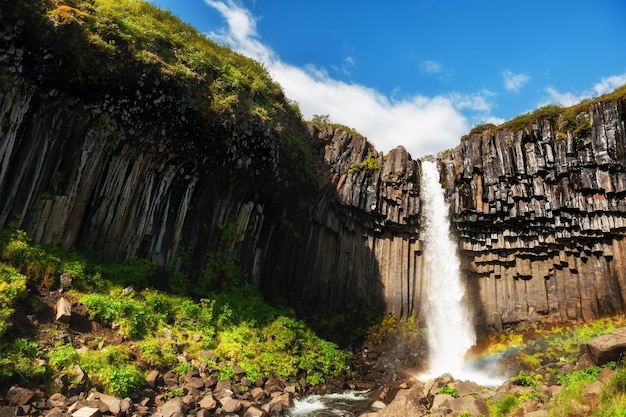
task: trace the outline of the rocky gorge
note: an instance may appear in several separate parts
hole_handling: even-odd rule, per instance
[[[263,293],[285,297],[295,306],[368,307],[405,316],[420,316],[423,296],[420,186],[421,165],[400,146],[384,156],[359,134],[339,126],[298,125],[295,114],[286,109],[275,119],[293,124],[313,156],[311,164],[299,164],[302,154],[285,142],[273,121],[236,112],[224,119],[218,114],[199,130],[197,105],[177,101],[172,83],[148,71],[92,95],[63,85],[63,52],[29,45],[25,20],[6,18],[12,13],[5,0],[0,55],[2,63],[0,106],[2,137],[0,144],[0,224],[16,221],[39,242],[100,253],[110,258],[139,257],[150,259],[157,267],[155,282],[167,282],[169,275],[182,270],[197,282],[211,252],[235,256],[246,275]],[[558,118],[535,118],[530,125],[515,129],[493,128],[469,135],[457,147],[438,156],[441,178],[451,205],[453,232],[458,238],[465,279],[478,324],[501,328],[510,324],[588,319],[623,311],[626,282],[623,251],[626,142],[624,98],[592,102],[575,116],[587,120],[589,130],[563,130]],[[226,243],[222,237],[226,228],[232,232]]]
[[[104,260],[139,259],[150,263],[149,287],[202,297],[239,273],[270,300],[281,300],[313,322],[325,315],[385,313],[420,324],[425,306],[423,213],[422,162],[400,145],[386,154],[377,151],[363,136],[346,126],[306,121],[259,64],[216,45],[211,58],[180,59],[185,45],[160,37],[145,48],[123,30],[103,30],[96,19],[98,2],[0,1],[0,227],[26,231],[34,243],[89,254]],[[458,146],[434,156],[450,209],[451,231],[458,243],[461,269],[474,324],[489,331],[587,321],[626,311],[625,199],[626,187],[626,93],[623,89],[570,108],[547,108],[498,126],[480,126],[461,139]],[[61,377],[57,395],[15,386],[0,399],[0,404],[21,415],[104,415],[279,415],[312,390],[306,383],[268,377],[249,380],[241,367],[233,362],[233,380],[219,380],[216,367],[198,366],[180,378],[174,371],[152,370],[143,386],[126,399],[68,385]],[[520,415],[541,416],[560,386],[546,371],[540,387],[529,390],[510,381],[498,388],[484,389],[446,375],[426,383],[412,379],[427,353],[404,340],[391,338],[387,345],[365,343],[346,333],[331,335],[353,350],[351,369],[361,379],[330,378],[313,392],[372,389],[370,415],[484,414],[489,401],[510,394],[526,400]],[[75,301],[66,308],[67,323],[54,322],[42,311],[21,317],[29,323],[48,323],[49,347],[69,341],[83,349],[89,343],[98,349],[124,336],[90,318],[86,307]],[[62,278],[46,276],[28,289],[44,300],[47,313],[64,291]],[[596,404],[600,390],[615,374],[605,370],[586,393]],[[140,289],[128,288],[128,298],[145,298]],[[563,376],[573,371],[572,364],[556,364]],[[601,361],[580,359],[580,371]],[[181,347],[176,362],[190,364]],[[199,341],[203,335],[185,334],[184,339]],[[138,353],[135,341],[123,340]],[[106,342],[95,340],[94,328]]]

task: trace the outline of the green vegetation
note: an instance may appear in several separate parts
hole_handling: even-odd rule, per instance
[[[219,291],[209,292],[201,300],[148,288],[141,291],[124,289],[127,284],[141,289],[152,267],[147,262],[134,259],[123,262],[101,263],[75,253],[65,254],[53,246],[32,244],[28,236],[20,230],[4,231],[0,235],[0,293],[3,334],[0,343],[0,385],[18,378],[22,381],[49,382],[61,373],[69,374],[72,385],[82,383],[76,376],[82,369],[89,377],[89,383],[102,391],[125,396],[141,383],[147,371],[155,368],[164,371],[175,369],[182,377],[190,370],[203,364],[219,373],[221,378],[234,378],[234,363],[243,368],[250,380],[262,376],[281,376],[288,379],[303,376],[309,384],[322,384],[327,376],[337,376],[347,371],[346,364],[350,356],[332,343],[321,339],[302,321],[297,319],[291,309],[266,303],[255,288],[236,279],[223,283]],[[84,346],[67,343],[47,344],[43,334],[32,340],[13,337],[11,324],[17,308],[28,309],[26,284],[43,287],[40,271],[51,277],[67,272],[72,274],[73,288],[66,296],[87,308],[91,317],[116,330],[130,342],[119,345],[108,345],[106,340],[95,340]],[[179,363],[176,357],[184,351],[189,363]]]
[[[534,111],[516,117],[500,126],[501,129],[512,130],[520,130],[527,127],[531,127],[534,122],[540,119],[546,119],[555,122],[557,121],[559,116],[564,110],[563,106],[554,104],[550,104],[539,108]]]
[[[86,101],[99,103],[107,96],[124,99],[116,102],[121,122],[131,124],[134,129],[154,129],[153,120],[160,120],[159,133],[163,128],[175,138],[168,145],[189,151],[190,147],[220,162],[238,137],[249,135],[250,126],[277,142],[286,187],[298,187],[308,191],[307,185],[314,181],[315,165],[307,139],[306,126],[297,105],[286,98],[281,86],[272,80],[268,71],[262,64],[214,42],[167,11],[159,9],[146,1],[134,0],[17,0],[5,6],[7,13],[2,18],[8,22],[24,21],[28,29],[15,41],[36,52],[54,51],[50,64],[32,63],[34,74],[46,74],[44,78],[32,80],[82,98]]]
[[[360,171],[364,169],[371,171],[381,170],[382,169],[379,165],[378,160],[375,156],[368,156],[360,163],[356,165],[349,168],[348,174],[353,174]]]
[[[598,319],[587,323],[572,323],[566,326],[557,326],[547,329],[540,329],[523,334],[517,333],[503,333],[493,336],[488,342],[490,352],[514,352],[508,354],[511,361],[519,365],[522,371],[532,374],[537,368],[544,367],[551,370],[551,365],[566,362],[574,364],[583,352],[585,344],[593,338],[600,335],[608,333],[619,327],[626,326],[626,316],[619,315],[614,317]]]
[[[459,397],[459,393],[457,389],[453,387],[447,386],[449,385],[446,385],[439,387],[438,392],[439,390],[439,393],[452,396],[453,398],[457,398]]]
[[[353,135],[358,136],[363,136],[359,132],[352,128],[342,124],[334,123],[330,120],[330,115],[326,114],[327,115],[318,115],[314,115],[309,123],[316,126],[321,127],[332,127],[343,130]]]
[[[552,383],[557,383],[562,386],[562,391],[552,399],[548,409],[551,417],[561,417],[577,415],[606,416],[619,416],[626,408],[626,369],[623,364],[608,363],[602,367],[616,369],[616,375],[604,386],[598,402],[584,393],[589,384],[597,380],[602,368],[597,366],[592,366],[569,373],[561,373],[562,366],[567,363],[574,365],[583,353],[585,344],[598,335],[605,334],[626,325],[626,316],[619,315],[611,318],[603,318],[586,323],[573,323],[567,326],[559,326],[543,330],[537,330],[525,333],[505,332],[491,338],[489,345],[492,352],[512,352],[505,356],[506,363],[521,368],[517,375],[511,378],[511,382],[520,386],[533,388],[529,391],[524,391],[517,396],[510,394],[500,398],[489,405],[490,415],[497,416],[510,416],[527,400],[540,400],[545,396],[534,388]],[[581,414],[581,407],[587,407],[591,412]]]
[[[515,395],[511,394],[506,394],[501,398],[496,401],[489,404],[489,416],[494,417],[504,417],[508,416],[519,407],[520,401]]]
[[[462,136],[461,141],[464,141],[468,139],[472,136],[476,134],[479,134],[487,130],[495,130],[497,126],[491,123],[487,123],[485,124],[480,124],[471,129],[469,133],[466,135]]]
[[[247,113],[265,120],[272,118],[286,104],[281,87],[271,80],[266,69],[259,63],[211,41],[192,27],[171,14],[144,1],[128,0],[74,0],[34,2],[23,0],[16,2],[13,12],[14,19],[27,18],[31,27],[40,29],[30,33],[29,41],[44,48],[52,44],[62,46],[64,77],[70,88],[80,91],[95,87],[110,87],[120,82],[125,84],[146,73],[154,72],[163,80],[174,83],[188,91],[187,104],[203,112],[232,113],[238,106],[247,109]]]

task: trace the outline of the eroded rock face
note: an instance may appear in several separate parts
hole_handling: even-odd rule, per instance
[[[274,264],[283,265],[293,262],[293,273],[282,277],[277,273],[267,275],[266,285],[273,280],[278,288],[288,286],[296,298],[307,300],[305,307],[319,308],[320,304],[327,304],[331,307],[368,307],[397,312],[406,316],[417,313],[419,306],[419,273],[421,266],[419,234],[420,214],[419,186],[420,166],[401,146],[384,156],[378,153],[363,137],[330,127],[321,128],[311,127],[310,132],[322,155],[325,180],[310,210],[310,220],[304,224],[303,237],[298,247],[281,250],[283,258]]]
[[[566,138],[558,136],[554,124],[546,120],[536,122],[531,129],[514,132],[503,131],[493,134],[489,131],[471,137],[441,159],[442,183],[446,185],[454,224],[459,236],[465,274],[474,297],[474,305],[481,307],[481,320],[499,327],[503,324],[540,320],[564,321],[577,318],[590,319],[624,310],[626,290],[625,247],[624,238],[626,207],[624,198],[626,189],[626,146],[624,100],[613,103],[601,103],[590,107],[591,133],[583,137],[574,137],[569,131]]]

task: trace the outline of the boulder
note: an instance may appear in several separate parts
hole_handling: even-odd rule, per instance
[[[267,413],[263,410],[259,409],[255,407],[249,407],[244,414],[244,417],[266,417]]]
[[[12,406],[19,405],[24,405],[30,402],[34,396],[34,392],[32,390],[16,386],[12,386],[8,391],[6,395],[5,399],[8,404]]]
[[[174,371],[168,371],[163,377],[164,382],[168,387],[172,387],[177,386],[179,382],[179,378],[177,373]]]
[[[472,416],[483,416],[488,414],[488,409],[485,402],[470,396],[465,397],[454,398],[448,402],[448,406],[452,412],[455,416],[467,411]]]
[[[586,348],[587,352],[592,359],[595,365],[602,365],[611,361],[619,361],[626,350],[626,328],[619,328],[610,333],[596,337],[587,343]]]
[[[56,393],[51,395],[48,399],[48,404],[52,407],[64,408],[67,404],[67,402],[66,404],[67,399],[63,394],[59,393]]]
[[[99,417],[102,415],[100,410],[98,409],[100,408],[92,407],[82,407],[72,413],[71,416],[74,417]]]
[[[72,313],[71,308],[71,304],[65,297],[61,297],[57,302],[55,306],[56,315],[55,320],[64,323],[68,324],[70,321]]]
[[[217,407],[217,402],[213,397],[212,395],[206,395],[198,402],[198,406],[202,409],[206,409],[210,411],[214,411]]]
[[[428,415],[429,411],[426,406],[428,403],[423,394],[424,390],[424,386],[420,384],[417,384],[408,390],[401,390],[396,396],[386,407],[379,412],[378,417],[414,416],[418,417]]]
[[[234,398],[230,397],[227,397],[222,404],[222,410],[227,413],[235,413],[239,412],[242,408],[242,403],[238,400]]]
[[[146,384],[151,388],[155,388],[157,383],[158,377],[159,379],[160,374],[158,370],[152,370],[146,377]]]
[[[162,406],[160,410],[163,416],[164,417],[186,417],[187,411],[185,404],[178,398],[175,398],[168,401]]]
[[[108,410],[107,414],[110,414],[114,416],[117,416],[121,414],[122,400],[121,398],[103,394],[99,394],[98,397],[99,401],[106,405],[106,407]]]

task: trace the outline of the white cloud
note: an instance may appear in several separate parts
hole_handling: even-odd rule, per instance
[[[439,73],[443,71],[443,67],[439,62],[431,60],[427,60],[420,63],[419,67],[423,72],[437,74],[435,73]]]
[[[509,70],[507,69],[502,71],[502,75],[506,91],[511,91],[517,93],[530,79],[529,75],[523,74],[516,74]]]
[[[241,53],[256,59],[265,64],[273,77],[283,88],[287,96],[298,103],[305,118],[311,119],[314,114],[328,114],[332,122],[340,123],[351,127],[365,135],[378,151],[386,152],[402,144],[414,158],[442,151],[457,145],[461,136],[469,131],[469,121],[459,110],[471,111],[486,115],[490,112],[489,93],[485,91],[475,95],[451,94],[447,96],[426,97],[421,95],[395,100],[363,85],[343,82],[330,77],[325,69],[309,65],[303,68],[292,66],[281,61],[274,52],[259,40],[254,15],[231,0],[204,0],[207,4],[220,12],[227,21],[228,28],[216,33],[207,34],[214,40],[225,43]],[[433,71],[442,67],[433,60],[425,68]],[[352,65],[354,60],[349,56],[343,64]]]
[[[566,106],[570,106],[578,103],[585,99],[596,97],[610,92],[625,84],[626,84],[626,73],[624,74],[607,76],[603,78],[597,83],[590,88],[583,91],[579,94],[568,92],[560,92],[552,87],[546,87],[545,91],[548,96],[538,105],[541,106],[551,104],[560,104]]]
[[[204,0],[206,4],[216,9],[223,15],[226,20],[228,25],[228,29],[206,34],[214,41],[228,45],[246,55],[265,63],[271,62],[276,59],[272,50],[261,43],[256,28],[256,21],[253,15],[246,9],[238,5],[232,0],[221,1],[215,0]]]
[[[568,92],[562,93],[558,91],[552,87],[547,87],[545,90],[547,94],[547,98],[539,105],[542,106],[549,104],[560,104],[566,106],[570,106],[580,102],[584,99],[589,97],[587,94],[577,95]]]
[[[600,82],[595,84],[593,87],[593,89],[596,95],[600,95],[608,93],[612,91],[625,84],[626,84],[626,73],[619,75],[615,75],[603,78]]]

